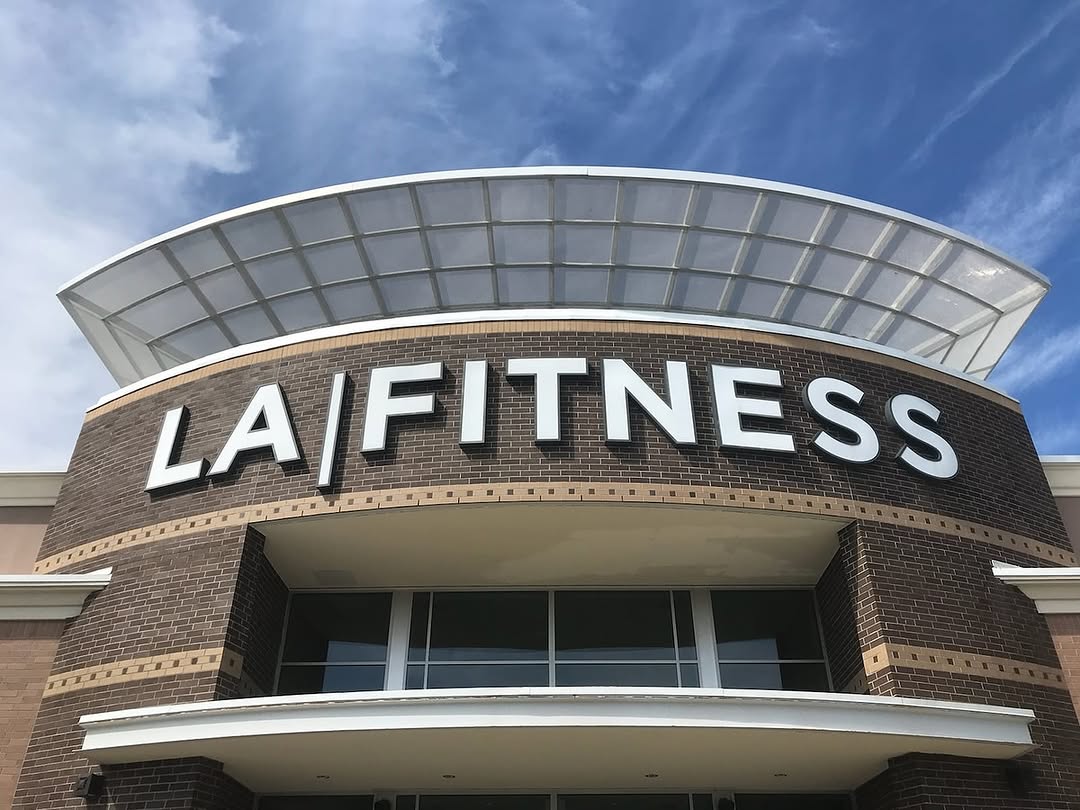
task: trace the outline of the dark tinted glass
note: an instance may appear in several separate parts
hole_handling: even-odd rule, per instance
[[[823,657],[820,644],[819,631],[811,591],[713,591],[712,597],[718,656],[720,660],[752,660],[819,659]]]
[[[385,667],[380,665],[327,666],[283,665],[280,670],[277,693],[282,695],[293,694],[310,694],[332,692],[362,691],[383,690],[385,675]]]
[[[562,795],[558,796],[559,810],[690,810],[690,796],[686,794],[602,794],[600,795]]]
[[[476,592],[472,593],[434,593],[431,617],[429,661],[454,661],[547,660],[547,594],[543,592]],[[423,637],[411,639],[410,647],[423,648]]]
[[[820,794],[784,795],[741,794],[736,796],[736,810],[850,810],[852,806],[849,797],[845,795],[826,795]]]
[[[676,591],[672,593],[674,605],[680,658],[684,660],[696,660],[697,654],[690,595],[688,591]]]
[[[296,594],[291,598],[283,662],[352,662],[385,661],[389,624],[391,597],[390,593],[358,593],[354,594]]]
[[[688,664],[679,664],[681,675],[681,686],[695,688],[700,686],[700,678],[698,664],[694,663]]]
[[[370,794],[362,796],[264,796],[260,797],[258,805],[259,810],[370,810],[373,804],[373,798]]]
[[[615,591],[568,591],[555,593],[556,660],[674,660],[675,654],[670,597],[667,591],[641,591],[637,592]]]
[[[411,609],[410,642],[408,657],[408,661],[424,661],[426,656],[427,633],[430,603],[430,593],[413,593]]]
[[[677,687],[676,663],[624,663],[620,664],[568,663],[556,664],[556,685],[563,686],[654,686]]]
[[[536,664],[432,664],[428,666],[427,688],[508,687],[523,686],[547,686],[549,677],[548,666],[545,662]]]
[[[748,689],[780,689],[796,691],[829,691],[826,669],[824,664],[727,664],[721,663],[719,667],[720,685],[725,688]]]
[[[466,795],[423,795],[419,797],[419,810],[548,810],[549,797],[545,794],[531,795],[508,795],[488,796]]]

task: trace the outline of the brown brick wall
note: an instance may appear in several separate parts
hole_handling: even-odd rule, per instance
[[[241,785],[223,772],[220,762],[201,758],[184,759],[109,766],[103,768],[107,794],[98,804],[119,810],[247,810],[254,805],[254,796]]]
[[[895,505],[1015,532],[1051,548],[1071,549],[1021,415],[1000,401],[942,376],[830,353],[820,343],[711,339],[700,334],[595,331],[584,325],[555,332],[503,331],[497,337],[466,329],[432,329],[410,340],[334,347],[313,355],[276,353],[123,401],[89,418],[79,439],[40,557],[71,552],[60,568],[73,572],[113,565],[115,577],[63,634],[51,683],[60,685],[42,703],[15,804],[18,808],[79,807],[68,794],[73,777],[86,769],[77,718],[91,712],[266,692],[273,674],[286,590],[263,556],[261,536],[244,526],[202,527],[186,519],[218,510],[312,496],[331,374],[348,369],[355,383],[347,396],[335,493],[363,493],[390,488],[510,482],[601,481],[752,489]],[[1058,659],[1045,624],[1023,597],[990,577],[991,558],[1035,565],[1033,553],[990,545],[976,532],[964,537],[865,519],[843,531],[838,555],[817,586],[837,686],[858,677],[864,652],[888,642],[999,656],[1056,668]],[[305,460],[280,467],[263,452],[244,457],[231,475],[151,497],[142,491],[161,419],[168,408],[187,404],[192,415],[182,457],[215,456],[256,387],[273,381],[282,384],[296,423]],[[1077,722],[1066,690],[1056,686],[890,667],[878,670],[861,688],[875,693],[1030,706],[1038,712],[1038,767],[1058,781],[1044,781],[1037,807],[1064,807],[1080,790],[1073,768]],[[659,384],[665,359],[689,360],[699,446],[678,449],[640,413],[631,413],[632,447],[605,444],[598,360],[605,357],[625,358],[652,383]],[[718,448],[706,381],[710,361],[781,369],[786,427],[797,439],[793,457]],[[808,445],[818,427],[801,405],[800,388],[822,373],[848,380],[868,392],[861,411],[877,430],[883,445],[879,461],[855,468],[825,460]],[[367,375],[373,365],[446,360],[444,382],[419,388],[439,392],[435,415],[392,422],[388,451],[366,458],[357,449]],[[928,481],[892,461],[902,441],[883,420],[884,401],[899,391],[919,394],[942,408],[941,430],[958,451],[962,472],[951,482]],[[533,442],[533,385],[503,376],[510,356],[585,356],[591,361],[590,375],[563,381],[563,442],[542,448]],[[458,445],[461,363],[478,357],[490,361],[488,444],[465,450]],[[79,557],[100,538],[166,521],[190,522],[186,534],[96,550],[93,559]],[[93,679],[63,686],[65,671],[93,667]],[[223,796],[233,789],[204,772],[198,780]],[[130,770],[133,780],[153,781],[156,764]],[[149,670],[123,674],[123,661],[136,659]],[[216,649],[223,660],[206,662]]]
[[[34,724],[47,678],[52,666],[63,625],[60,621],[0,621],[0,810],[10,807],[26,749]]]
[[[318,355],[265,360],[139,398],[90,420],[81,434],[42,549],[41,557],[123,530],[233,506],[312,495],[331,375],[338,370],[350,370],[355,384],[347,398],[337,491],[351,492],[399,486],[494,481],[601,480],[756,487],[776,491],[814,493],[908,506],[1041,538],[1047,544],[1071,550],[1022,416],[997,402],[953,386],[943,374],[940,380],[805,348],[668,335],[569,332],[561,334],[448,335],[330,350]],[[296,423],[304,460],[283,467],[267,462],[267,454],[250,454],[231,475],[152,497],[142,491],[162,417],[167,409],[186,403],[192,417],[182,457],[215,457],[257,386],[280,381]],[[632,414],[632,447],[608,446],[604,441],[599,361],[603,357],[623,357],[652,383],[661,381],[663,360],[689,360],[699,445],[678,449],[638,411]],[[734,449],[718,450],[708,391],[708,363],[760,364],[780,369],[785,381],[783,400],[787,428],[795,434],[798,451],[793,457]],[[808,445],[819,427],[801,404],[801,385],[823,373],[855,382],[867,392],[862,411],[883,440],[881,458],[871,465],[851,466],[825,460]],[[436,415],[392,422],[388,452],[364,457],[358,448],[366,379],[372,365],[447,360],[445,380],[422,388],[439,393]],[[901,390],[924,396],[943,410],[942,431],[955,445],[962,465],[960,476],[949,482],[930,481],[901,468],[892,460],[903,442],[883,419],[886,399]],[[507,380],[503,373],[509,356],[585,356],[592,362],[589,376],[563,381],[563,442],[538,447],[533,440],[533,386],[527,378]],[[490,360],[488,443],[472,450],[459,447],[460,377],[464,359]]]
[[[281,614],[260,610],[257,621],[252,619],[252,583],[274,582],[267,574],[260,534],[243,529],[214,531],[128,550],[115,556],[112,583],[88,601],[81,615],[67,623],[49,682],[59,688],[46,691],[26,756],[14,804],[15,808],[83,808],[85,803],[71,795],[71,784],[92,765],[80,752],[83,736],[77,721],[82,715],[142,706],[174,704],[239,696],[248,677],[237,677],[229,661],[242,662],[250,645],[255,662],[264,659],[268,635],[280,634]],[[140,674],[124,662],[157,654],[214,649],[224,649],[224,658],[210,666],[189,667],[192,657],[174,656],[174,664],[148,663]],[[65,687],[60,686],[66,672],[102,664],[116,664]],[[121,807],[137,807],[133,792]],[[191,807],[228,807],[220,804],[195,804]],[[261,584],[254,597],[271,591]]]
[[[1078,715],[1080,715],[1080,614],[1048,614],[1044,616],[1066,679],[1070,688]]]

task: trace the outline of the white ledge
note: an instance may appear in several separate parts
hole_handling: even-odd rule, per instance
[[[1038,568],[1015,567],[1000,563],[994,563],[993,574],[1002,581],[1020,588],[1028,597],[1034,601],[1039,612],[1043,614],[1063,614],[1080,613],[1080,567]]]
[[[0,575],[0,620],[55,620],[71,618],[80,614],[87,596],[107,586],[111,580],[112,568],[107,568],[84,574],[14,574]]]
[[[1080,497],[1080,456],[1057,455],[1059,456],[1041,456],[1040,460],[1053,495],[1057,497]]]
[[[660,773],[673,784],[714,784],[718,768],[741,789],[769,787],[777,770],[793,775],[788,787],[849,790],[885,767],[889,758],[913,751],[1008,759],[1033,748],[1028,728],[1035,715],[1026,709],[860,695],[748,690],[563,688],[425,690],[269,697],[128,710],[84,716],[79,722],[86,731],[83,750],[93,761],[110,763],[203,755],[221,761],[232,775],[256,790],[305,790],[311,773],[333,774],[333,790],[361,790],[396,782],[424,788],[438,786],[441,773],[459,773],[455,788],[481,789],[531,785],[633,787],[644,772]]]
[[[0,475],[0,507],[51,507],[55,504],[65,472],[61,471],[52,472],[2,471]]]

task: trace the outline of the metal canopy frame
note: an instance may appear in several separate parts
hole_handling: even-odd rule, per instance
[[[1045,276],[957,232],[898,211],[821,191],[731,176],[662,170],[580,167],[535,167],[444,172],[367,181],[282,197],[216,215],[143,243],[99,265],[65,285],[57,295],[119,384],[124,385],[229,348],[327,326],[419,314],[471,310],[552,308],[638,310],[781,323],[864,340],[985,379],[1050,286]]]

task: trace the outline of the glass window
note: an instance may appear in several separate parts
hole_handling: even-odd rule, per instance
[[[679,686],[682,678],[679,663],[697,661],[688,592],[652,591],[566,591],[555,593],[555,685]]]
[[[852,810],[849,796],[841,794],[803,794],[799,795],[791,794],[740,794],[735,796],[735,804],[736,810]]]
[[[503,795],[455,795],[433,794],[417,796],[412,802],[402,802],[403,797],[399,796],[396,803],[399,810],[403,807],[418,807],[418,810],[548,810],[550,797],[546,794]]]
[[[812,591],[804,590],[779,590],[749,591],[715,591],[711,594],[721,686],[728,688],[748,688],[829,691],[828,678]]]
[[[355,795],[353,796],[263,796],[259,798],[258,806],[259,810],[370,810],[373,804],[373,795]]]
[[[302,694],[324,692],[380,690],[384,687],[391,600],[390,593],[351,593],[347,594],[295,594],[291,599],[277,692],[281,694]]]
[[[515,686],[548,685],[548,613],[546,592],[521,591],[517,592],[445,592],[414,595],[407,678],[407,688],[443,688],[481,686]]]
[[[422,593],[414,596],[405,688],[443,688],[487,686],[699,686],[699,679],[689,593],[685,591],[521,591],[505,592]],[[554,636],[549,636],[553,618]]]
[[[558,810],[710,810],[712,803],[710,794],[586,794],[584,795],[559,795],[557,800]]]

